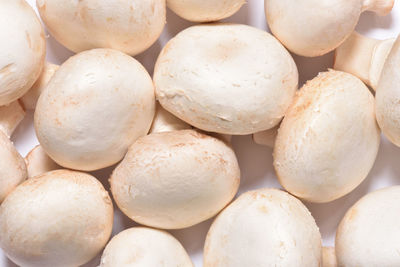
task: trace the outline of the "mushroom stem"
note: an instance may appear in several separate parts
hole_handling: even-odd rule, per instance
[[[375,90],[379,81],[384,64],[391,49],[394,43],[394,39],[378,40],[366,37],[355,32],[336,50],[335,57],[334,69],[344,71],[352,74],[358,77]]]
[[[20,104],[19,101],[15,101],[5,106],[0,106],[0,131],[3,131],[10,139],[10,137],[19,124],[23,119],[25,115],[25,112],[23,108]]]
[[[364,0],[363,7],[362,11],[371,11],[376,13],[381,16],[384,16],[388,14],[392,9],[394,5],[394,0]]]
[[[257,144],[267,146],[271,148],[274,148],[275,140],[278,133],[279,125],[269,130],[268,130],[256,133],[253,134],[253,141]]]

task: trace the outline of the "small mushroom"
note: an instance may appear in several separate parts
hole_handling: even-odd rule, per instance
[[[170,41],[163,49],[156,63],[154,77],[157,98],[165,109],[184,121],[195,127],[205,131],[233,135],[241,135],[250,134],[272,128],[280,122],[293,99],[298,86],[298,71],[293,59],[287,51],[273,36],[266,32],[249,26],[237,24],[206,24],[187,28]]]
[[[110,49],[93,49],[73,56],[62,65],[50,81],[38,100],[34,118],[37,137],[44,151],[58,164],[67,168],[88,171],[96,170],[113,165],[122,159],[130,146],[136,139],[147,134],[151,126],[155,111],[155,100],[153,83],[150,76],[141,64],[131,57],[118,51]]]
[[[188,129],[191,129],[191,126],[176,117],[169,112],[167,111],[157,102],[155,116],[149,133],[155,133],[172,131]]]
[[[375,119],[375,105],[373,95],[361,80],[350,74],[331,70],[319,74],[316,78],[306,83],[299,93],[283,120],[276,139],[274,150],[274,165],[279,181],[288,192],[308,201],[315,202],[329,202],[346,195],[359,185],[367,176],[375,162],[380,142],[380,131]]]
[[[217,21],[229,17],[235,13],[245,4],[246,0],[167,0],[167,6],[179,16],[187,20],[195,22],[208,22]]]
[[[335,251],[335,248],[333,247],[323,247],[322,253],[323,251],[322,258],[322,267],[338,267]]]
[[[278,125],[271,129],[253,134],[253,139],[256,144],[267,146],[271,148],[274,148],[275,141],[277,136],[280,125]]]
[[[26,93],[32,86],[40,74],[44,63],[45,55],[45,41],[43,28],[35,12],[25,0],[2,0],[0,3],[0,41],[0,49],[1,53],[0,60],[0,106],[8,104],[16,100]]]
[[[20,266],[46,267],[61,266],[80,266],[95,257],[105,246],[111,234],[113,221],[113,207],[110,197],[98,180],[90,175],[82,173],[64,170],[59,170],[44,174],[36,179],[29,179],[11,192],[0,207],[0,246],[9,259]]]
[[[15,101],[5,106],[0,106],[0,131],[1,131],[6,134],[8,138],[10,138],[12,134],[17,127],[25,117],[25,112],[23,108],[20,104],[19,101]]]
[[[224,142],[217,139],[192,130],[181,130],[183,131],[166,132],[147,135],[137,140],[130,148],[124,159],[114,171],[110,180],[112,193],[119,208],[131,219],[141,224],[157,228],[170,229],[178,229],[192,226],[208,219],[215,215],[229,203],[237,192],[240,180],[240,169],[234,151]]]
[[[26,165],[28,174],[28,178],[32,178],[45,173],[48,172],[59,169],[63,168],[60,166],[49,157],[40,145],[38,145],[32,149],[27,155],[25,158],[25,161]]]
[[[343,43],[350,35],[354,30],[359,19],[361,13],[365,11],[372,11],[380,15],[387,15],[391,10],[394,4],[394,0],[304,0],[300,1],[286,0],[265,0],[265,8],[268,24],[273,34],[291,51],[301,56],[314,57],[323,55],[335,49]]]
[[[380,266],[400,266],[400,227],[400,186],[393,186],[370,193],[364,196],[349,209],[340,223],[336,233],[336,253],[338,266],[361,266],[365,267]]]
[[[35,0],[42,19],[50,32],[59,42],[69,49],[75,52],[79,52],[96,48],[110,48],[119,50],[130,55],[136,55],[144,51],[148,48],[158,39],[162,32],[166,21],[166,0],[132,0],[128,1],[106,0],[90,0],[82,1],[60,0]]]
[[[204,250],[204,267],[215,267],[274,266],[289,267],[296,266],[319,267],[322,259],[321,235],[313,217],[304,205],[299,200],[285,192],[274,189],[257,189],[243,194],[219,214],[213,223],[207,235]]]
[[[27,110],[35,110],[36,106],[36,104],[40,95],[54,74],[58,69],[59,65],[52,64],[48,62],[47,61],[45,65],[44,65],[42,73],[38,79],[29,91],[20,99],[24,106]]]
[[[123,231],[113,237],[106,247],[101,258],[100,267],[132,266],[139,267],[158,267],[163,266],[190,267],[194,266],[189,256],[177,239],[167,232],[155,229],[140,227],[134,227]]]

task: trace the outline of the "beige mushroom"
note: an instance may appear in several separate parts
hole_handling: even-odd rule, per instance
[[[0,131],[1,131],[6,134],[8,138],[10,138],[12,134],[17,127],[25,117],[25,112],[23,108],[20,104],[19,101],[15,101],[5,106],[0,106]]]
[[[234,151],[225,143],[217,139],[197,132],[193,130],[181,130],[183,131],[165,132],[148,135],[136,141],[130,148],[124,159],[114,171],[110,179],[111,189],[115,200],[120,209],[131,219],[141,224],[153,227],[167,229],[176,229],[189,227],[208,219],[215,215],[229,203],[237,192],[240,180],[240,169]]]
[[[322,267],[337,267],[337,261],[334,247],[323,247],[322,253],[323,251],[322,262]]]
[[[396,41],[385,63],[378,85],[376,95],[376,112],[378,123],[386,137],[397,146],[400,146],[400,105],[399,107],[400,99],[400,35]]]
[[[20,99],[26,109],[31,110],[35,110],[37,101],[40,95],[54,74],[58,69],[59,65],[52,64],[48,62],[44,65],[42,73],[38,79],[29,91]]]
[[[274,148],[275,141],[277,136],[280,125],[278,125],[271,129],[253,134],[253,139],[256,144],[267,146],[271,148]]]
[[[400,215],[400,186],[394,186],[370,193],[363,197],[347,211],[338,228],[336,235],[336,255],[339,266],[347,266],[351,267],[360,266],[364,267],[387,266],[400,266],[400,241]]]
[[[4,252],[12,261],[21,266],[51,267],[56,266],[80,266],[96,256],[105,246],[111,234],[113,221],[113,208],[111,200],[107,192],[96,178],[87,174],[64,170],[46,173],[37,179],[30,179],[19,186],[9,195],[0,207],[0,246]]]
[[[243,194],[225,209],[220,214],[213,223],[207,236],[204,249],[204,267],[215,267],[273,266],[288,267],[299,266],[316,267],[320,266],[322,258],[321,235],[313,217],[301,201],[282,191],[274,189],[260,189]]]
[[[23,0],[2,0],[0,3],[0,41],[0,52],[0,106],[8,104],[18,99],[30,89],[40,74],[44,63],[45,53],[45,41],[43,28],[39,20],[31,6]]]
[[[109,49],[95,49],[83,52],[72,57],[63,64],[50,81],[38,100],[34,118],[36,131],[39,142],[47,154],[58,164],[66,168],[90,171],[107,167],[116,163],[122,159],[131,144],[138,138],[147,134],[150,128],[155,112],[155,100],[153,83],[150,76],[141,64],[131,57],[118,51]]]
[[[169,112],[167,111],[157,102],[156,110],[154,119],[149,133],[155,133],[172,131],[188,129],[191,129],[191,126],[176,117]]]
[[[139,227],[134,227],[123,231],[113,237],[104,250],[99,267],[126,267],[130,266],[141,267],[161,267],[159,266],[193,267],[190,257],[180,243],[170,234],[164,231],[149,228]]]
[[[245,4],[246,0],[167,0],[167,6],[178,15],[183,18],[190,21],[197,22],[208,22],[217,21],[229,17],[235,13]]]
[[[48,172],[59,169],[63,168],[60,166],[49,157],[40,145],[37,145],[29,152],[25,158],[25,161],[27,169],[28,174],[28,178],[32,178],[45,173]]]
[[[156,63],[154,76],[157,98],[165,109],[184,121],[195,127],[205,131],[234,135],[250,134],[272,128],[279,123],[293,99],[298,83],[298,71],[293,59],[285,49],[273,36],[268,33],[249,26],[236,24],[206,24],[191,27],[181,32],[164,47]]]
[[[372,11],[380,15],[385,15],[390,12],[394,4],[394,0],[304,0],[300,1],[286,0],[265,0],[265,8],[268,24],[273,34],[291,51],[299,55],[310,57],[320,56],[334,50],[346,40],[354,30],[359,19],[361,13],[365,11]]]
[[[374,97],[362,81],[350,74],[331,70],[321,73],[315,78],[307,83],[299,92],[294,102],[283,120],[276,139],[274,151],[274,166],[281,184],[289,192],[303,199],[313,202],[328,202],[344,196],[358,186],[367,176],[375,162],[380,142],[380,131],[375,119],[375,110]]]
[[[112,48],[126,53],[132,55],[136,55],[150,47],[159,37],[164,27],[166,20],[166,0],[132,0],[128,1],[110,0],[89,0],[81,1],[59,0],[36,0],[37,6],[41,16],[49,31],[59,42],[69,49],[75,52],[80,52],[95,48]]]

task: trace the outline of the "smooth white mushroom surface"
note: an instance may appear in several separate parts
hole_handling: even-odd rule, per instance
[[[141,224],[153,227],[167,229],[176,229],[189,227],[208,219],[215,215],[229,203],[235,195],[238,189],[240,180],[240,172],[238,163],[233,149],[224,142],[216,138],[205,135],[192,130],[183,130],[181,131],[167,132],[151,134],[137,140],[130,148],[124,159],[114,171],[110,180],[112,194],[119,208],[131,219]]]
[[[292,57],[285,49],[273,36],[266,32],[249,26],[237,24],[206,24],[187,28],[169,41],[162,51],[156,63],[154,75],[157,98],[165,109],[186,122],[202,130],[226,134],[239,135],[249,134],[273,128],[279,123],[293,99],[298,83],[298,71]]]
[[[45,41],[43,28],[35,12],[30,5],[23,0],[2,0],[0,3],[0,41],[0,79],[0,106],[8,104],[16,100],[28,91],[32,86],[41,73],[45,58]]]
[[[333,247],[323,247],[322,267],[338,267],[335,251],[335,248]]]
[[[394,186],[370,193],[363,197],[347,211],[338,228],[336,235],[336,255],[339,266],[354,267],[361,266],[365,267],[386,266],[400,266],[400,242],[399,244],[400,236],[400,186]]]
[[[376,95],[376,110],[378,123],[386,137],[393,143],[398,146],[400,146],[400,74],[400,35],[396,41],[385,63],[378,85]]]
[[[350,192],[362,182],[367,176],[375,162],[380,142],[380,131],[375,119],[375,108],[374,97],[366,86],[355,76],[342,72],[330,70],[319,74],[316,78],[307,82],[299,92],[294,102],[288,111],[280,127],[275,144],[274,153],[274,165],[279,181],[286,190],[300,198],[313,202],[328,202],[341,197]]]
[[[13,144],[5,134],[0,130],[0,205],[8,194],[16,187],[27,178],[27,173],[26,166],[24,160],[15,148]]]
[[[33,86],[29,90],[20,100],[23,104],[26,109],[29,110],[35,110],[36,106],[36,104],[40,95],[45,88],[52,77],[59,67],[59,65],[54,64],[47,62],[46,62],[43,68],[42,73],[37,80]]]
[[[167,0],[167,6],[178,15],[183,18],[190,21],[197,22],[208,22],[217,21],[229,17],[238,11],[246,2],[245,0]]]
[[[385,15],[390,12],[394,4],[394,0],[303,0],[299,1],[287,0],[265,0],[265,11],[269,27],[274,35],[291,51],[301,56],[314,57],[323,55],[335,49],[348,38],[355,28],[361,13],[365,11],[372,11],[380,15]]]
[[[38,145],[32,149],[27,155],[25,158],[25,161],[26,165],[28,174],[28,178],[32,178],[45,173],[48,172],[59,169],[63,168],[60,166],[49,157],[40,145]]]
[[[113,237],[106,247],[102,255],[101,260],[100,267],[161,267],[194,267],[189,256],[179,241],[170,234],[164,231],[149,228],[139,227],[134,227],[123,231]]]
[[[173,115],[170,112],[166,111],[157,101],[155,116],[152,123],[149,133],[154,133],[165,132],[174,131],[178,130],[191,129],[191,126],[186,123]]]
[[[136,55],[150,47],[159,37],[164,27],[166,20],[166,0],[132,0],[128,1],[114,0],[87,0],[83,1],[57,0],[36,0],[38,9],[43,20],[51,34],[62,44],[69,49],[75,52],[79,52],[95,48],[112,48],[126,53],[132,55]]]
[[[104,248],[111,234],[113,221],[113,207],[110,197],[98,180],[90,175],[82,173],[64,170],[60,170],[47,173],[35,179],[29,179],[12,191],[0,207],[0,246],[8,258],[20,266],[35,267],[74,266],[79,266],[89,261]]]
[[[233,267],[256,266],[274,266],[289,267],[298,266],[317,267],[321,266],[322,258],[321,235],[313,217],[304,205],[299,200],[283,191],[272,189],[260,189],[243,194],[225,209],[220,214],[213,223],[207,236],[204,249],[204,267]]]
[[[56,162],[60,165],[67,168],[89,171],[103,168],[113,165],[122,159],[131,144],[138,138],[147,134],[150,128],[155,112],[155,100],[153,83],[150,76],[141,64],[131,57],[118,51],[109,49],[95,49],[83,52],[67,60],[54,75],[39,98],[34,116],[36,133],[39,141],[46,153]]]
[[[10,138],[12,134],[24,118],[26,114],[24,109],[19,102],[20,101],[16,101],[4,106],[0,106],[0,130],[4,133]]]

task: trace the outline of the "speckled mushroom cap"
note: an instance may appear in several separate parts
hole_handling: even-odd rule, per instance
[[[66,61],[59,69],[50,81],[41,95],[38,101],[34,118],[36,131],[38,139],[46,153],[61,166],[68,168],[89,171],[99,169],[113,165],[122,159],[131,144],[138,138],[148,133],[154,116],[155,104],[154,87],[150,76],[141,64],[131,57],[118,51],[109,49],[95,49],[80,53]]]
[[[0,130],[0,205],[7,195],[19,184],[24,181],[27,177],[27,172],[24,160],[15,148],[14,146],[7,136]]]
[[[47,173],[35,179],[30,179],[19,186],[9,195],[0,207],[0,246],[8,257],[18,265],[30,267],[79,266],[87,262],[103,249],[110,236],[113,222],[113,209],[111,199],[98,180],[87,174],[64,170]]]
[[[37,6],[41,16],[48,29],[55,38],[62,44],[69,49],[75,52],[79,52],[95,48],[111,48],[122,51],[131,55],[136,55],[150,47],[159,37],[164,27],[166,20],[166,0],[132,0],[128,1],[112,0],[89,0],[81,1],[59,0],[36,0]]]
[[[287,113],[278,132],[274,150],[274,166],[281,184],[286,190],[300,198],[313,202],[328,202],[344,196],[360,184],[367,176],[375,161],[380,143],[380,131],[375,119],[375,110],[374,97],[366,86],[355,76],[342,72],[332,70],[327,72],[320,73],[317,77],[307,83],[299,92],[294,102]]]
[[[359,200],[354,206],[349,209],[339,225],[336,236],[336,254],[339,266],[347,266],[352,267],[361,266],[365,267],[384,266],[400,266],[400,242],[399,244],[400,236],[400,186],[394,186],[377,191],[368,194]]]
[[[267,20],[272,33],[291,51],[302,56],[314,57],[323,55],[335,49],[350,36],[357,24],[361,13],[366,10],[375,12],[381,15],[385,15],[389,13],[394,4],[394,0],[303,0],[299,1],[287,0],[265,0],[265,8]]]
[[[45,41],[43,29],[39,20],[31,6],[23,0],[2,0],[0,3],[0,41],[0,79],[0,106],[8,104],[16,100],[29,90],[39,76],[43,67],[45,56]]]
[[[304,205],[296,198],[282,191],[274,189],[260,189],[255,191],[251,191],[243,194],[223,211],[213,223],[207,236],[204,251],[204,267],[276,266],[287,267],[298,266],[317,267],[321,266],[322,257],[321,236],[314,219]]]
[[[164,231],[149,228],[139,227],[135,227],[123,231],[113,237],[104,250],[99,267],[127,267],[131,266],[140,267],[155,267],[166,266],[193,267],[190,257],[180,243],[170,234]]]
[[[293,98],[298,85],[298,73],[297,68],[291,56],[285,49],[273,36],[266,32],[249,26],[237,24],[207,24],[187,28],[169,41],[162,51],[155,66],[154,79],[157,97],[163,107],[176,116],[197,128],[210,132],[239,135],[249,134],[269,129],[277,125],[283,117]]]
[[[190,21],[197,22],[208,22],[220,20],[229,17],[235,13],[245,4],[246,0],[167,0],[167,6],[179,16]]]
[[[110,180],[112,194],[118,206],[128,217],[141,224],[153,227],[167,229],[176,229],[188,227],[208,219],[215,215],[231,201],[238,189],[240,177],[240,172],[237,160],[232,148],[219,139],[202,134],[192,130],[183,130],[181,131],[167,132],[152,134],[139,139],[130,148],[124,159],[114,171]]]

